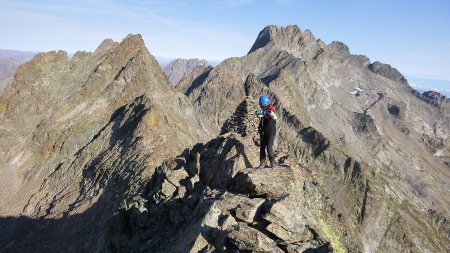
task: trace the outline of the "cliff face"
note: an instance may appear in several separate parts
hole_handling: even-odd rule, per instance
[[[19,69],[13,83],[0,98],[0,163],[5,165],[0,171],[0,246],[2,252],[83,252],[358,252],[445,252],[449,244],[449,208],[450,126],[450,112],[416,97],[400,73],[387,64],[371,63],[367,57],[351,55],[347,46],[337,41],[328,45],[296,26],[283,27],[269,26],[262,30],[247,56],[228,59],[216,67],[199,69],[184,77],[174,89],[153,57],[149,53],[139,35],[129,35],[120,44],[106,39],[94,53],[79,52],[70,61],[64,51],[40,54]],[[256,111],[258,96],[267,94],[278,108],[276,158],[280,165],[275,168],[254,169],[259,157]],[[437,102],[440,98],[429,94]]]

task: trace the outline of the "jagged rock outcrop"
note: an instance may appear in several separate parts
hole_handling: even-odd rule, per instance
[[[450,99],[446,97],[438,92],[434,91],[429,91],[421,93],[415,90],[412,91],[414,95],[428,103],[438,107],[443,107],[448,106],[449,103],[450,105]]]
[[[2,93],[4,88],[11,83],[15,73],[19,66],[23,63],[31,59],[36,53],[30,52],[26,52],[10,50],[6,50],[0,49],[0,94]]]
[[[369,70],[377,74],[379,74],[398,83],[407,84],[407,80],[405,78],[397,69],[393,68],[388,64],[384,64],[380,62],[376,61],[368,66]]]
[[[164,160],[181,152],[186,148],[218,132],[207,120],[198,117],[189,101],[181,94],[174,90],[153,56],[149,54],[140,35],[129,35],[120,44],[106,39],[94,53],[78,52],[70,61],[63,51],[40,54],[19,68],[14,81],[0,98],[0,102],[3,106],[0,112],[0,164],[4,165],[0,171],[0,198],[1,230],[0,247],[2,252],[58,252],[63,248],[68,252],[85,252],[100,251],[105,245],[104,226],[118,208],[137,196],[157,166]]]
[[[179,58],[172,61],[166,66],[163,69],[165,73],[168,77],[172,85],[172,86],[176,86],[180,80],[187,76],[193,72],[203,72],[209,65],[206,60],[192,59],[183,59]]]

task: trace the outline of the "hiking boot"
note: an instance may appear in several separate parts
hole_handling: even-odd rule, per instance
[[[261,160],[259,165],[258,168],[261,169],[265,167],[265,160]]]
[[[274,168],[278,165],[277,162],[273,161],[270,161],[270,167],[273,168]]]

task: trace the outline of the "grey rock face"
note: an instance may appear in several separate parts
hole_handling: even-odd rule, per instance
[[[407,84],[407,80],[404,77],[397,69],[393,68],[388,64],[384,64],[377,61],[368,66],[369,70],[375,73],[379,74],[396,82]]]
[[[296,181],[296,172],[290,168],[282,167],[278,167],[280,168],[248,169],[240,171],[234,178],[236,191],[248,194],[251,196],[260,196],[273,199],[281,198],[286,196],[295,191],[300,187],[299,182]],[[271,180],[272,184],[268,185],[267,182],[270,182]],[[280,188],[273,188],[270,186],[275,186]]]
[[[180,59],[180,58],[172,61],[166,66],[163,69],[165,73],[168,77],[172,86],[176,86],[181,79],[187,76],[191,73],[197,71],[198,68],[203,68],[209,66],[208,62],[206,60],[192,59]]]
[[[175,85],[175,89],[176,89],[184,94],[189,95],[197,86],[201,84],[208,75],[209,73],[213,68],[210,66],[200,66],[190,73],[186,75]]]
[[[4,88],[11,83],[15,73],[19,66],[25,62],[31,59],[37,53],[30,52],[26,52],[10,50],[6,50],[0,49],[0,94],[2,93]]]

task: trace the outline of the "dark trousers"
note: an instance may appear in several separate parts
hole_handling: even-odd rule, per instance
[[[265,160],[266,156],[266,154],[265,150],[267,149],[267,152],[269,157],[269,161],[274,161],[274,156],[273,147],[275,136],[261,134],[260,137],[260,159],[261,161]]]

